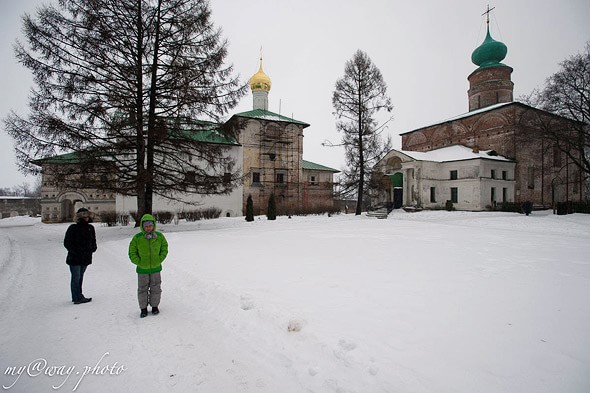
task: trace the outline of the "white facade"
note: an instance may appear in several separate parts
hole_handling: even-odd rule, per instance
[[[447,201],[452,201],[454,209],[476,211],[489,209],[502,202],[514,202],[515,188],[514,173],[515,163],[490,151],[475,152],[464,146],[452,146],[427,152],[419,152],[392,150],[375,165],[374,176],[380,178],[380,186],[373,197],[372,204],[391,204],[396,208],[407,206],[430,209],[444,209]]]
[[[229,195],[204,195],[197,193],[184,193],[181,195],[175,195],[175,199],[166,198],[153,194],[152,211],[154,212],[163,211],[176,213],[194,210],[204,210],[212,208],[221,210],[221,217],[231,217],[242,216],[242,205],[243,185],[240,183]],[[137,197],[117,194],[115,202],[117,214],[124,214],[137,211]],[[239,146],[234,146],[229,148],[227,153],[240,167],[243,160],[243,149]]]

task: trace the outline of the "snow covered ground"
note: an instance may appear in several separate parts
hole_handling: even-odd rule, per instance
[[[0,382],[8,392],[183,392],[218,393],[251,392],[294,393],[307,392],[524,393],[590,393],[590,215],[554,216],[547,212],[534,212],[531,216],[503,213],[440,212],[392,213],[387,220],[352,215],[280,218],[274,222],[261,218],[249,224],[242,217],[160,226],[170,243],[170,253],[164,265],[161,314],[140,319],[136,298],[136,275],[126,253],[134,228],[96,226],[99,248],[85,276],[84,294],[94,298],[90,304],[74,305],[70,302],[69,275],[62,243],[67,224],[44,225],[36,219],[16,218],[0,220]]]

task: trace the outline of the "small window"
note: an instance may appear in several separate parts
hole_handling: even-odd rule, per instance
[[[277,173],[276,176],[276,183],[282,184],[283,182],[284,184],[284,173]]]
[[[534,167],[528,167],[528,171],[527,175],[528,181],[528,189],[534,189],[534,185],[535,175]]]
[[[431,203],[435,203],[436,201],[436,188],[434,187],[430,187],[430,201]]]
[[[507,180],[507,171],[502,171],[502,180]]]
[[[450,188],[451,194],[451,202],[454,203],[458,203],[458,188],[456,187],[452,187]]]
[[[260,183],[260,172],[253,172],[252,175],[252,183]]]
[[[310,175],[309,177],[309,181],[311,185],[318,185],[319,183],[316,176],[314,175]]]
[[[508,190],[508,189],[504,187],[502,190],[502,201],[504,202],[508,202],[507,194]]]
[[[450,173],[450,179],[453,180],[457,180],[458,178],[458,171],[456,170],[451,170]]]
[[[493,187],[491,189],[491,201],[492,203],[496,202],[496,189],[497,188]]]
[[[561,167],[561,152],[557,144],[556,143],[553,147],[553,166],[556,167]]]
[[[492,179],[496,179],[496,172],[493,168],[491,171],[491,177]]]

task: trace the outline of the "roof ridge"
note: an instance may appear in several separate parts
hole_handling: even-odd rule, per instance
[[[268,110],[262,109],[253,109],[253,110],[237,113],[233,116],[238,116],[252,118],[262,120],[277,121],[284,122],[288,122],[302,125],[306,127],[310,126],[310,124],[297,120],[292,117],[285,116]],[[275,116],[277,118],[271,118]]]

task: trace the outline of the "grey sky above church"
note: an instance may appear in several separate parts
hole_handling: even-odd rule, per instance
[[[543,85],[546,78],[559,69],[559,63],[569,56],[582,51],[586,42],[590,40],[590,2],[586,0],[499,0],[494,2],[466,0],[401,2],[388,0],[343,1],[339,0],[211,0],[214,21],[229,41],[229,59],[245,83],[258,70],[260,47],[263,53],[263,69],[273,82],[269,97],[269,110],[311,124],[304,132],[304,160],[339,169],[344,165],[343,149],[326,147],[321,144],[338,144],[342,136],[336,132],[331,99],[336,80],[343,75],[345,62],[351,58],[357,49],[365,51],[381,71],[394,105],[393,120],[385,131],[392,136],[395,148],[400,147],[401,139],[398,134],[454,117],[468,111],[467,91],[468,87],[467,76],[478,67],[471,63],[471,53],[485,39],[485,12],[488,2],[492,8],[490,26],[492,37],[507,44],[508,53],[503,63],[513,67],[514,99]],[[2,0],[0,7],[0,117],[4,118],[11,108],[21,114],[26,114],[27,96],[32,85],[30,73],[15,61],[12,46],[21,33],[21,14],[34,11],[43,0]],[[33,183],[35,179],[17,172],[12,142],[3,129],[0,133],[0,187],[8,187],[26,182]],[[252,97],[249,93],[232,113],[252,110]]]

